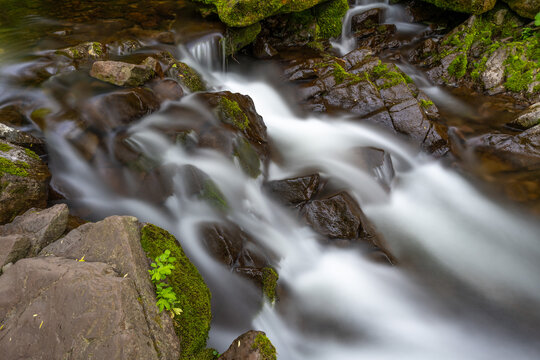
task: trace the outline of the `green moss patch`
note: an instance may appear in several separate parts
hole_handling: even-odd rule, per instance
[[[279,276],[277,272],[273,268],[267,267],[263,269],[263,292],[266,297],[270,302],[274,302],[276,299],[276,293],[277,283]]]
[[[172,64],[172,67],[175,71],[177,79],[192,92],[204,91],[206,90],[206,86],[201,76],[196,71],[186,64],[182,62],[176,62]]]
[[[141,244],[148,257],[154,259],[168,249],[176,259],[175,268],[168,278],[171,286],[178,297],[178,301],[183,313],[173,319],[175,330],[180,339],[182,350],[181,359],[190,360],[198,358],[198,353],[205,352],[206,342],[210,326],[211,316],[211,309],[210,304],[211,294],[199,272],[186,256],[182,248],[173,235],[166,231],[152,224],[148,224],[141,229]]]
[[[250,44],[256,39],[261,30],[261,26],[260,23],[256,23],[250,26],[241,28],[227,28],[227,34],[223,41],[225,41],[225,49],[226,55],[230,55],[234,54],[241,49]]]
[[[33,151],[27,148],[24,149],[24,150],[26,154],[27,155],[32,158],[36,160],[40,160],[40,157]]]
[[[235,145],[234,156],[237,157],[241,167],[245,173],[254,178],[256,178],[261,174],[260,165],[260,161],[259,157],[257,153],[252,146],[247,140],[243,138],[239,138]]]
[[[9,145],[4,143],[0,143],[0,151],[2,152],[6,152],[12,149],[13,148]]]
[[[246,130],[249,125],[249,120],[246,114],[242,110],[237,102],[229,99],[224,96],[219,99],[218,110],[221,118],[224,123],[230,124],[242,131]]]
[[[317,19],[317,24],[319,29],[317,38],[326,39],[333,37],[337,37],[341,34],[342,28],[342,20],[349,8],[348,0],[331,0],[317,6],[314,10],[315,15]]]
[[[382,85],[379,86],[380,89],[385,89],[390,88],[397,85],[401,83],[406,85],[413,82],[411,78],[407,75],[403,73],[394,65],[383,64],[380,60],[379,64],[373,68],[369,76],[371,82],[375,82],[377,80],[382,80]]]
[[[419,103],[422,108],[428,108],[434,105],[433,101],[430,100],[420,99]]]
[[[27,177],[29,174],[27,170],[30,166],[26,163],[21,161],[16,161],[14,162],[8,159],[0,157],[0,174],[4,173],[22,177]]]
[[[221,211],[226,211],[229,207],[227,202],[223,194],[217,185],[210,179],[204,180],[202,193],[200,194],[200,198],[206,200],[212,206],[217,209]]]
[[[276,349],[266,335],[259,333],[255,338],[254,342],[251,349],[258,349],[262,357],[262,360],[277,360]]]

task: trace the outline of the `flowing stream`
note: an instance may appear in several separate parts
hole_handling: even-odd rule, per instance
[[[265,331],[276,346],[280,360],[430,359],[540,359],[539,329],[540,319],[540,226],[535,219],[496,199],[490,199],[463,177],[382,130],[341,117],[299,117],[270,79],[273,73],[262,68],[254,75],[225,72],[219,35],[211,34],[181,45],[178,52],[204,72],[216,90],[228,90],[251,96],[268,129],[268,135],[274,149],[279,152],[279,161],[270,162],[268,179],[282,179],[317,171],[339,189],[348,190],[385,239],[389,248],[400,262],[399,267],[375,262],[363,247],[342,248],[321,244],[313,231],[299,221],[292,211],[278,204],[261,189],[262,179],[247,178],[237,163],[213,150],[186,151],[155,130],[157,125],[165,126],[176,121],[168,110],[180,105],[201,116],[207,111],[189,95],[176,102],[168,102],[161,110],[138,121],[127,129],[128,141],[154,162],[168,166],[195,165],[209,175],[225,195],[230,211],[225,216],[278,255],[279,284],[283,289],[281,302],[257,307],[257,289],[213,260],[202,247],[199,225],[205,221],[224,221],[224,215],[205,203],[185,196],[186,186],[180,177],[173,177],[173,192],[161,206],[146,200],[144,194],[125,194],[112,187],[101,167],[84,159],[67,139],[77,125],[71,121],[49,124],[46,132],[54,187],[68,196],[71,206],[88,209],[98,218],[116,214],[128,214],[163,227],[176,235],[205,278],[213,294],[213,323],[208,344],[223,352],[237,335],[252,328]],[[343,39],[336,46],[342,52],[354,46],[350,30],[351,15],[376,7],[387,9],[385,22],[396,21],[403,31],[419,31],[422,26],[408,23],[403,14],[386,3],[357,3],[345,19]],[[374,169],[359,165],[355,153],[370,146],[384,150],[389,158],[386,165]],[[36,91],[35,98],[54,106],[54,100]],[[128,187],[139,180],[126,174],[124,185]],[[110,154],[103,152],[96,157],[106,159]],[[4,73],[15,70],[3,65]],[[13,92],[24,90],[11,88],[3,90]]]

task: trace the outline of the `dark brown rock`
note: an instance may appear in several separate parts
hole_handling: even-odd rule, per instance
[[[99,130],[106,131],[125,125],[154,111],[160,108],[159,100],[151,90],[144,88],[134,88],[114,92],[94,97],[90,99],[83,105],[81,117],[86,124]]]
[[[348,194],[344,193],[339,193],[327,199],[321,200],[315,200],[307,204],[303,209],[306,220],[311,224],[315,231],[331,239],[347,239],[351,240],[359,237],[362,226],[361,220],[362,216],[360,208]]]
[[[153,91],[153,92],[159,102],[161,103],[167,100],[175,101],[179,100],[183,97],[184,93],[182,88],[179,83],[174,80],[170,79],[158,79],[160,80],[153,81],[146,85]]]
[[[288,205],[297,205],[302,204],[310,200],[315,195],[318,190],[320,182],[320,176],[316,174],[306,176],[288,179],[271,181],[266,183],[265,187],[268,191],[270,196],[279,202]]]
[[[42,155],[46,153],[46,147],[44,141],[35,137],[35,136],[0,123],[0,139],[5,141],[19,146],[30,149],[39,155]]]
[[[382,9],[374,8],[375,9],[370,9],[357,15],[353,16],[351,23],[351,28],[353,32],[355,32],[363,28],[368,28],[377,26],[381,22],[382,18]]]

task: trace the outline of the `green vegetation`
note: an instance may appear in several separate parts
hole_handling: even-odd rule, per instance
[[[477,15],[485,12],[491,9],[495,4],[495,0],[488,1],[484,0],[424,0],[427,2],[431,3],[440,8],[445,9],[466,13],[475,14]]]
[[[536,29],[519,26],[520,20],[504,7],[500,6],[490,12],[474,18],[474,22],[459,27],[443,41],[443,49],[438,56],[440,60],[452,54],[458,53],[447,69],[449,74],[458,79],[465,77],[470,73],[470,77],[474,80],[479,80],[481,75],[486,69],[487,62],[495,51],[501,48],[505,49],[505,80],[504,85],[507,90],[514,92],[528,91],[531,84],[536,81],[540,81],[540,32]],[[500,19],[501,13],[505,17]],[[532,91],[539,91],[538,87]]]
[[[332,64],[332,65],[334,69],[333,71],[333,75],[337,84],[340,84],[347,80],[348,81],[354,82],[356,83],[361,81],[360,77],[354,74],[348,72],[344,70],[344,68],[336,62]]]
[[[227,202],[223,194],[219,188],[212,179],[206,179],[203,184],[203,189],[200,195],[200,198],[206,200],[210,205],[219,210],[225,212],[229,207]]]
[[[224,96],[222,96],[219,101],[218,108],[221,120],[226,123],[232,125],[238,129],[242,131],[246,130],[249,126],[249,120],[246,114],[242,110],[237,101],[231,100]]]
[[[238,160],[240,165],[244,172],[253,178],[257,178],[261,173],[259,156],[252,146],[247,140],[242,137],[239,137],[236,142],[234,151],[234,155]]]
[[[186,64],[178,61],[172,64],[172,68],[176,77],[183,85],[187,87],[190,92],[204,91],[206,90],[206,86],[201,76],[194,70]]]
[[[267,267],[263,269],[263,293],[270,302],[275,302],[276,298],[276,291],[277,283],[279,276],[277,272],[273,268]]]
[[[256,23],[249,26],[241,28],[228,28],[226,36],[221,40],[225,42],[225,51],[226,55],[231,55],[253,42],[261,31],[261,27],[260,23]]]
[[[534,24],[536,25],[534,26],[540,26],[540,12],[538,13],[537,13],[534,20],[535,20]]]
[[[407,75],[400,71],[397,66],[388,64],[384,64],[379,60],[378,65],[374,67],[369,76],[371,82],[373,83],[377,80],[382,80],[382,85],[379,86],[380,89],[386,89],[390,88],[399,84],[403,84],[407,85],[413,82],[411,78]]]
[[[262,357],[261,360],[277,360],[276,350],[272,343],[263,333],[259,333],[256,337],[252,346],[252,349],[258,349]]]
[[[6,152],[12,149],[13,148],[9,145],[4,143],[0,143],[0,151],[2,152]]]
[[[210,325],[211,315],[210,302],[211,294],[198,271],[185,254],[182,248],[173,235],[154,225],[148,224],[141,229],[141,244],[147,255],[151,258],[155,258],[169,250],[172,257],[176,258],[173,269],[167,279],[169,284],[177,297],[179,306],[183,311],[181,315],[175,317],[173,321],[176,332],[182,343],[181,360],[190,360],[199,358],[200,353],[206,353],[205,347]]]
[[[24,149],[24,150],[27,156],[28,156],[34,159],[39,161],[40,159],[40,157],[33,151],[27,148]]]
[[[341,34],[342,28],[342,20],[349,8],[348,0],[331,0],[317,6],[314,10],[315,17],[317,18],[317,23],[319,30],[317,36],[320,39],[327,39],[333,37],[337,37]]]
[[[433,101],[430,100],[420,99],[419,103],[422,108],[428,108],[434,105]]]
[[[175,292],[166,281],[167,276],[171,275],[171,272],[176,268],[173,264],[176,260],[176,258],[170,256],[171,252],[167,249],[164,253],[155,258],[155,262],[150,264],[153,269],[149,270],[152,281],[156,287],[157,302],[156,304],[161,312],[165,309],[172,312],[172,316],[181,314],[182,310],[177,307],[178,300]]]
[[[30,166],[26,163],[21,161],[16,161],[14,162],[6,158],[0,157],[0,174],[4,173],[22,177],[27,177],[29,174],[27,170]]]

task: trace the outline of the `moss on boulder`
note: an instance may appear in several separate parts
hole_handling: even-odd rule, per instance
[[[198,270],[186,256],[181,246],[172,234],[152,224],[147,224],[141,230],[141,244],[148,257],[153,259],[160,255],[166,250],[170,250],[172,256],[176,258],[175,268],[168,278],[171,286],[177,295],[180,307],[184,312],[179,316],[175,317],[174,326],[182,344],[181,359],[197,359],[208,352],[205,348],[211,321],[210,292]]]
[[[441,8],[455,11],[460,12],[472,14],[481,14],[490,10],[495,6],[496,0],[422,0],[435,5]]]
[[[253,0],[195,0],[214,7],[222,22],[231,27],[245,27],[256,23],[268,17],[282,13],[299,12],[329,0],[269,0],[265,1]]]

